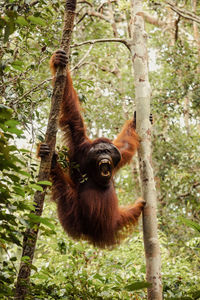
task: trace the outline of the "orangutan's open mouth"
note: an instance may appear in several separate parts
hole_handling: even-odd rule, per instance
[[[101,161],[100,159],[99,166],[100,172],[102,177],[110,177],[111,175],[111,170],[112,168],[110,160],[106,159],[102,159]]]

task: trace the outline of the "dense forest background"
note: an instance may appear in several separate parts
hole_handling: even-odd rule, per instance
[[[145,282],[145,263],[141,224],[130,238],[113,250],[99,250],[84,242],[73,241],[64,233],[57,219],[56,205],[50,201],[50,190],[46,198],[43,216],[38,218],[32,213],[34,192],[43,188],[37,184],[38,160],[35,155],[37,143],[42,140],[46,129],[52,91],[51,78],[48,63],[50,56],[59,46],[64,10],[63,1],[47,0],[32,1],[28,0],[20,1],[9,0],[0,2],[1,17],[0,22],[0,75],[0,220],[0,256],[0,299],[13,299],[13,292],[21,257],[23,234],[27,226],[34,227],[37,222],[41,223],[31,276],[30,299],[145,299],[146,292],[138,282]],[[154,117],[153,134],[153,162],[157,191],[159,232],[162,260],[162,273],[164,299],[200,299],[200,293],[200,196],[200,64],[200,4],[197,0],[185,1],[152,1],[144,1],[144,15],[148,38],[149,60],[149,74],[152,91],[151,110]],[[82,105],[89,136],[93,138],[104,135],[113,139],[119,131],[125,120],[132,117],[134,109],[134,83],[130,54],[124,44],[130,33],[130,2],[123,0],[79,0],[77,6],[77,12],[72,42],[70,63],[72,76]],[[116,188],[121,204],[126,204],[134,201],[141,195],[137,156],[129,166],[124,168],[116,178]],[[63,146],[60,132],[57,140],[58,150]]]

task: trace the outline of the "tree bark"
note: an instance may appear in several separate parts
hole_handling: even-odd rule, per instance
[[[41,158],[38,177],[38,181],[46,181],[49,179],[51,164],[53,153],[55,149],[57,129],[57,123],[59,112],[60,104],[62,100],[64,89],[64,85],[66,73],[66,68],[59,68],[56,75],[52,98],[51,101],[51,106],[47,129],[45,136],[45,143],[49,145],[50,150],[50,154],[47,156]],[[30,278],[31,270],[37,238],[40,223],[37,224],[34,224],[34,228],[27,228],[24,234],[23,246],[22,253],[22,257],[19,270],[16,286],[15,295],[15,299],[21,300],[25,299],[25,298],[28,293]],[[65,6],[64,21],[64,25],[62,35],[61,44],[61,48],[65,50],[67,54],[67,57],[69,57],[70,44],[74,21],[76,5],[76,0],[67,0]],[[35,209],[33,213],[38,216],[42,215],[44,200],[46,192],[46,186],[43,186],[43,192],[37,191],[34,196],[34,203]]]
[[[161,264],[159,242],[157,232],[157,220],[156,211],[157,207],[156,192],[152,163],[151,150],[151,125],[149,120],[150,112],[150,100],[151,90],[148,75],[148,59],[146,41],[147,37],[144,28],[144,23],[142,5],[142,0],[131,0],[132,10],[132,27],[131,34],[132,38],[131,49],[134,75],[135,92],[137,124],[137,131],[141,139],[141,144],[138,153],[143,197],[146,203],[143,214],[143,229],[146,263],[146,280],[151,283],[151,287],[148,288],[148,300],[162,300],[161,268]]]

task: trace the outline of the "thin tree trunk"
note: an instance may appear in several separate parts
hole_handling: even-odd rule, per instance
[[[144,25],[142,5],[142,0],[131,0],[132,8],[132,38],[131,49],[134,74],[135,94],[137,117],[137,131],[141,139],[141,145],[138,152],[143,198],[145,199],[146,203],[143,214],[143,228],[146,263],[146,280],[152,284],[150,288],[148,288],[148,300],[162,300],[161,268],[161,264],[159,242],[157,232],[157,220],[156,211],[157,207],[156,192],[151,155],[151,125],[149,121],[150,111],[150,100],[151,90],[148,75],[148,61],[146,41],[146,34],[144,30]]]
[[[38,177],[38,181],[46,181],[49,179],[52,156],[55,149],[57,129],[57,123],[59,112],[60,103],[61,103],[63,95],[66,72],[65,68],[60,68],[57,72],[55,82],[55,84],[51,101],[51,107],[45,139],[45,143],[49,145],[50,151],[50,155],[41,158],[41,160]],[[30,278],[31,268],[34,255],[38,232],[40,223],[34,224],[34,228],[28,228],[24,234],[22,257],[16,285],[15,295],[15,299],[19,299],[21,300],[25,299],[28,293]],[[69,58],[69,53],[71,37],[72,32],[73,28],[76,5],[76,0],[67,0],[65,6],[64,21],[64,25],[62,35],[61,44],[61,48],[65,50]],[[35,209],[33,213],[38,216],[42,215],[44,200],[46,192],[46,186],[43,186],[43,192],[37,191],[34,196],[34,203]],[[23,257],[27,257],[24,261]]]

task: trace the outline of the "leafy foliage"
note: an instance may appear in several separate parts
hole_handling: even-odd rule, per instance
[[[23,186],[29,174],[23,171],[22,167],[26,164],[19,157],[19,151],[13,142],[14,136],[21,137],[23,132],[17,128],[18,122],[12,118],[12,110],[6,106],[1,104],[0,107],[0,156],[1,160],[0,169],[0,174],[1,178],[0,185],[0,223],[1,233],[0,237],[1,255],[2,259],[0,263],[2,272],[1,278],[2,296],[9,295],[11,294],[10,284],[14,282],[16,274],[16,268],[14,264],[17,260],[16,255],[12,256],[10,254],[10,246],[13,245],[21,246],[21,231],[24,226],[24,219],[15,214],[22,212],[27,209],[27,205],[19,200],[20,198],[25,196],[25,190]]]

